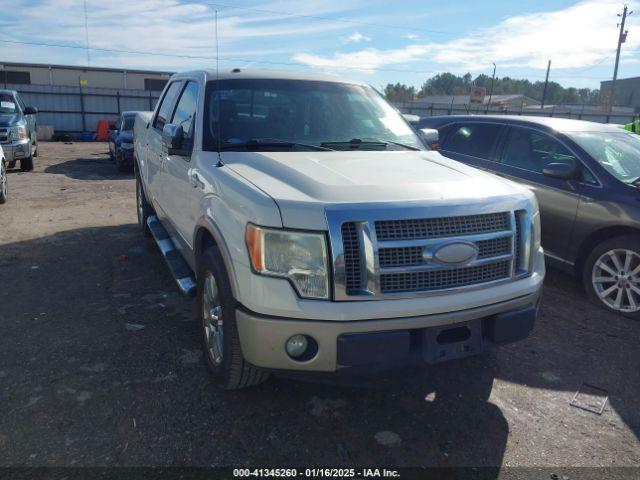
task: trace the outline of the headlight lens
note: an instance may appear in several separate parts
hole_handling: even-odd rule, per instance
[[[23,126],[15,126],[10,128],[10,140],[15,141],[22,140],[27,138],[26,132],[26,128]]]
[[[324,234],[264,228],[249,224],[246,233],[246,241],[252,266],[255,272],[265,275],[281,277],[289,279],[301,297],[320,299],[329,299],[327,256],[326,242]]]

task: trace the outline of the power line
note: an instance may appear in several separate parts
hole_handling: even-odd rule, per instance
[[[255,8],[249,7],[230,5],[215,2],[217,3],[207,3],[208,5],[231,9],[257,12],[258,13],[265,13],[284,16],[319,20],[345,23],[364,26],[394,29],[416,31],[440,35],[456,36],[460,33],[419,28],[389,24],[384,24],[360,21],[336,17],[330,17],[317,15],[299,14],[288,12]]]

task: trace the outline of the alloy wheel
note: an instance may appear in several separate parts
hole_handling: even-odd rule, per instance
[[[217,366],[221,364],[223,359],[223,328],[222,309],[220,297],[220,292],[216,280],[212,273],[207,272],[204,282],[204,289],[202,297],[203,325],[205,340],[207,347],[207,353],[213,365]]]
[[[594,264],[592,271],[592,283],[595,293],[605,305],[614,310],[626,313],[632,313],[640,310],[640,255],[632,250],[624,249],[615,249],[606,252],[599,257]]]

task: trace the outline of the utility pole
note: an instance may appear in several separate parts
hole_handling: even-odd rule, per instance
[[[541,105],[541,109],[543,109],[545,104],[546,95],[550,70],[551,62],[549,59],[546,75],[543,91]]]
[[[489,108],[490,108],[492,97],[494,86],[495,77],[496,71],[496,65],[493,61],[493,71],[491,84],[490,89],[490,94],[485,113],[487,113]]]
[[[614,73],[610,93],[608,113],[611,114],[613,106],[615,99],[615,90],[617,78],[619,62],[622,44],[626,42],[626,39],[628,31],[624,31],[627,16],[632,14],[634,11],[628,12],[628,8],[626,4],[624,6],[623,13],[617,15],[621,18],[619,36],[618,41],[616,58],[615,62]]]

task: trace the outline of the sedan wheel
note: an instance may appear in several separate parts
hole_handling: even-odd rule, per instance
[[[634,251],[626,249],[613,249],[605,252],[595,261],[591,274],[592,287],[599,298],[610,309],[623,313],[634,313],[640,311],[640,255]]]
[[[212,273],[207,272],[204,284],[204,290],[202,298],[203,326],[203,332],[207,348],[207,352],[213,365],[221,365],[223,358],[223,322],[221,301],[219,288]]]

